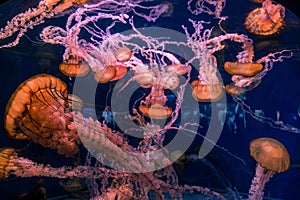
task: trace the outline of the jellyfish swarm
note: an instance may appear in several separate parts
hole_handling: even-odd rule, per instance
[[[253,140],[250,144],[250,155],[254,158],[257,163],[255,177],[253,178],[251,186],[249,190],[249,200],[259,200],[263,199],[263,194],[264,186],[275,173],[280,173],[288,170],[290,165],[290,157],[288,152],[284,145],[278,141],[274,139],[270,138],[260,138]]]
[[[267,35],[271,35],[276,33],[284,26],[285,8],[281,5],[277,3],[273,3],[273,0],[266,0],[262,3],[262,7],[258,8],[255,9],[250,12],[246,18],[245,22],[245,26],[248,31],[254,34],[266,36]]]
[[[100,83],[105,83],[111,81],[117,80],[126,74],[127,69],[123,64],[131,57],[131,50],[121,45],[121,40],[118,44],[118,40],[110,39],[111,36],[110,29],[116,25],[116,22],[120,22],[126,24],[129,17],[126,13],[131,11],[149,21],[154,21],[163,13],[168,10],[169,6],[168,4],[141,6],[138,4],[143,2],[142,0],[134,1],[118,2],[113,0],[109,0],[87,5],[79,8],[68,17],[65,29],[57,26],[49,26],[44,28],[40,36],[44,42],[52,44],[58,44],[62,45],[66,48],[63,57],[63,62],[60,66],[60,70],[67,76],[84,76],[88,71],[87,67],[88,65],[95,74],[93,78]],[[103,28],[97,22],[104,19],[108,21],[112,20],[111,25],[107,25],[107,27]],[[87,31],[87,35],[91,36],[91,38],[80,38],[83,30]],[[135,10],[136,7],[141,8],[142,12]],[[142,11],[149,12],[149,16]]]
[[[42,146],[57,149],[58,153],[68,156],[72,156],[77,153],[80,141],[75,129],[71,126],[69,126],[72,120],[72,116],[71,113],[67,112],[69,108],[68,101],[68,95],[66,85],[61,80],[49,75],[41,74],[33,77],[23,82],[16,90],[11,97],[6,107],[5,116],[5,127],[10,137],[17,139],[30,139],[37,143],[41,144]]]

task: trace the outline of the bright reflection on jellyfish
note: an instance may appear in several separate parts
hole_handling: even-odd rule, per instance
[[[250,155],[254,158],[257,163],[256,171],[255,176],[252,181],[252,183],[249,192],[249,200],[259,200],[263,199],[264,190],[264,186],[275,173],[280,173],[288,170],[290,165],[290,157],[288,152],[284,145],[278,141],[274,139],[270,138],[259,138],[254,140],[250,144]]]
[[[249,32],[259,35],[271,35],[276,33],[284,26],[285,8],[281,5],[272,1],[274,0],[266,0],[262,3],[262,7],[254,9],[254,10],[249,13],[245,21],[245,26]]]
[[[58,153],[68,156],[72,156],[77,153],[78,149],[79,139],[75,129],[70,128],[69,125],[72,119],[72,115],[64,111],[69,109],[68,100],[68,95],[66,85],[58,79],[52,76],[44,74],[40,74],[25,81],[19,86],[11,97],[7,105],[5,115],[5,127],[10,137],[17,139],[30,139],[37,143],[41,144],[42,146],[57,149]]]

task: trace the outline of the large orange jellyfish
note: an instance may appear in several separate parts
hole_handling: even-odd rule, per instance
[[[273,4],[273,0],[265,0],[262,4],[262,8],[257,8],[251,11],[248,15],[245,21],[245,26],[248,31],[254,34],[261,35],[271,35],[277,33],[284,25],[285,9],[282,5],[278,4]]]
[[[255,176],[252,181],[252,184],[249,191],[249,200],[259,200],[263,198],[263,193],[264,187],[267,181],[276,173],[280,173],[288,170],[290,165],[290,157],[288,152],[284,145],[278,141],[274,139],[270,138],[260,138],[253,140],[250,144],[250,155],[254,158],[257,163],[256,172]]]
[[[59,79],[49,75],[44,74],[40,74],[29,79],[22,83],[16,90],[11,97],[6,107],[5,116],[5,127],[10,137],[17,139],[30,139],[37,143],[41,144],[42,146],[57,149],[58,153],[68,156],[72,156],[77,153],[78,149],[77,143],[78,145],[80,142],[75,127],[70,125],[72,121],[72,114],[68,112],[69,108],[68,101],[68,95],[66,85]]]

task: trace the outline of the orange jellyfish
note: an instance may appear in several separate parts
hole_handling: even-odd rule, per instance
[[[124,62],[128,61],[131,57],[132,56],[132,52],[129,48],[124,46],[119,48],[113,52],[109,51],[103,54],[98,53],[100,52],[95,51],[91,52],[94,54],[95,58],[99,58],[101,61],[96,61],[96,65],[103,65],[99,67],[96,67],[100,69],[100,70],[95,71],[94,78],[97,82],[102,83],[106,83],[110,81],[114,81],[119,79],[123,77],[127,72],[127,68]]]
[[[116,71],[115,77],[112,79],[110,80],[113,81],[118,80],[124,76],[127,72],[127,68],[126,66],[121,63],[123,63],[127,61],[131,58],[132,54],[132,50],[125,46],[118,48],[115,52],[114,50],[114,55],[116,60],[122,64],[116,64],[112,65],[115,67]]]
[[[245,93],[245,89],[243,87],[239,87],[233,84],[227,84],[225,87],[225,89],[228,94],[235,95],[240,95],[244,93]]]
[[[254,34],[267,36],[265,35],[271,35],[277,33],[284,25],[285,9],[282,5],[278,4],[273,4],[273,0],[266,0],[262,3],[262,7],[254,9],[254,10],[250,12],[246,18],[244,25],[248,31]]]
[[[223,85],[221,83],[211,84],[203,84],[200,80],[196,80],[191,83],[192,90],[193,90],[192,94],[195,99],[200,102],[215,102],[222,98],[222,97],[224,93]]]
[[[99,71],[95,72],[94,77],[95,80],[99,83],[106,83],[112,80],[116,75],[116,68],[113,66],[108,66],[103,69]]]
[[[249,200],[259,200],[263,198],[263,193],[264,187],[268,180],[276,173],[280,173],[288,170],[290,165],[290,157],[288,152],[284,145],[278,141],[274,139],[270,138],[260,138],[253,140],[250,144],[250,155],[254,158],[257,163],[256,172],[255,176],[252,181],[252,184],[249,191]]]
[[[73,59],[67,62],[64,62],[59,65],[59,69],[64,75],[72,77],[79,76],[85,76],[90,70],[89,66],[84,62],[80,61],[77,61]]]
[[[164,119],[168,117],[172,114],[172,109],[169,107],[165,105],[167,98],[164,94],[163,86],[159,85],[160,84],[155,84],[151,89],[151,93],[147,96],[145,101],[142,101],[139,107],[139,111],[145,116],[155,119]]]
[[[225,71],[232,75],[250,76],[253,76],[257,74],[263,70],[263,65],[260,63],[249,63],[231,62],[225,62],[224,67]]]
[[[68,112],[69,108],[68,101],[68,95],[66,85],[59,79],[49,75],[41,74],[33,77],[23,82],[16,90],[11,97],[6,107],[4,124],[9,136],[16,139],[30,139],[37,143],[41,144],[42,146],[57,149],[58,153],[68,156],[72,156],[78,152],[78,145],[80,142],[75,126],[72,126],[72,114]]]

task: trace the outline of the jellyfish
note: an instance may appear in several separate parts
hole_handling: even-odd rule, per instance
[[[30,139],[37,143],[38,143],[45,147],[49,147],[57,150],[59,154],[63,154],[67,156],[72,156],[76,154],[78,150],[78,144],[81,143],[74,127],[70,126],[72,119],[72,114],[68,112],[69,108],[68,101],[68,95],[66,85],[59,79],[49,75],[43,74],[39,74],[23,82],[16,90],[11,97],[6,107],[5,116],[5,127],[10,137],[17,139]]]
[[[281,5],[277,3],[273,3],[273,0],[266,0],[262,3],[262,7],[257,8],[251,11],[246,18],[245,22],[245,26],[248,31],[254,34],[261,35],[265,36],[274,34],[279,32],[280,28],[281,30],[284,25],[285,9],[282,5]]]
[[[65,75],[71,77],[81,76],[85,76],[90,70],[89,66],[84,62],[80,61],[72,60],[68,62],[64,62],[59,65],[59,70]]]
[[[116,48],[116,50],[106,48],[106,41],[97,47],[92,47],[96,50],[88,52],[90,53],[87,56],[87,61],[95,74],[94,75],[95,80],[100,83],[104,83],[117,80],[123,77],[127,72],[127,67],[124,63],[128,61],[131,57],[132,56],[132,52],[129,48],[125,46]]]
[[[240,95],[244,93],[245,93],[245,89],[241,87],[239,87],[233,84],[227,84],[225,87],[225,89],[228,94],[235,95]]]
[[[248,63],[230,62],[225,62],[224,67],[225,71],[232,75],[250,76],[253,76],[257,74],[263,70],[263,65],[260,63]]]
[[[172,109],[169,107],[164,104],[166,104],[167,98],[164,94],[163,86],[159,85],[161,84],[156,84],[151,88],[151,92],[146,98],[146,100],[141,102],[139,107],[139,111],[145,116],[155,119],[164,119],[168,117],[172,114]]]
[[[263,199],[263,194],[264,186],[275,173],[279,173],[284,172],[288,170],[290,165],[290,157],[288,152],[284,145],[278,141],[274,139],[270,138],[259,138],[250,142],[250,155],[254,158],[257,163],[256,172],[255,177],[253,178],[251,186],[249,190],[249,200],[259,200]]]

